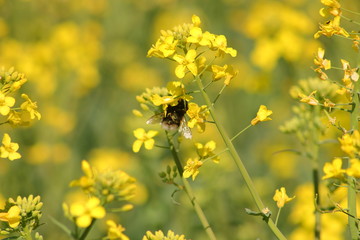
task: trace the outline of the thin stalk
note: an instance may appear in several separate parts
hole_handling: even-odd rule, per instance
[[[229,150],[231,156],[238,168],[243,177],[248,188],[252,196],[259,211],[265,208],[264,204],[261,200],[259,195],[255,188],[254,184],[244,165],[233,144],[222,125],[220,123],[214,107],[208,95],[203,89],[203,85],[198,75],[195,79],[204,99],[209,109],[211,115],[222,138],[224,142],[227,146]],[[271,218],[267,223],[270,228],[275,235],[278,239],[282,240],[286,239],[279,229],[278,229]]]
[[[183,177],[183,168],[178,154],[178,150],[177,150],[171,137],[166,133],[167,138],[173,158],[178,169],[179,174],[182,180],[184,185],[184,189],[190,201],[193,206],[196,213],[204,229],[210,240],[215,240],[217,239],[205,215],[194,194],[191,186],[187,180],[187,179]]]
[[[245,131],[252,126],[250,123],[249,125],[239,132],[234,136],[231,138],[231,142],[232,141],[235,139]]]
[[[87,227],[79,238],[78,240],[84,240],[87,236],[92,228],[96,220],[97,219],[92,219],[92,220],[91,224]]]
[[[352,239],[358,239],[359,230],[358,228],[356,219],[351,216],[357,216],[356,201],[356,187],[354,183],[353,177],[349,176],[348,177],[348,181],[350,185],[348,188],[348,205],[349,211],[348,222],[350,230],[350,234]],[[358,117],[360,113],[360,101],[358,93],[360,89],[359,81],[356,82],[354,82],[353,99],[353,110],[351,114],[351,118],[350,122],[352,131],[353,130],[357,130],[359,129],[358,122]]]
[[[281,211],[282,208],[279,208],[277,214],[275,222],[276,227],[278,222],[278,221]]]

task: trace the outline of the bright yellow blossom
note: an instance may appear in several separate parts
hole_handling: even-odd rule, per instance
[[[257,115],[253,120],[252,118],[251,125],[255,125],[260,122],[272,120],[269,116],[273,113],[270,109],[269,111],[265,105],[261,105],[258,110]]]
[[[215,38],[216,37],[212,34],[206,31],[207,32],[203,33],[201,28],[197,27],[194,27],[190,29],[190,35],[187,39],[187,42],[192,43],[198,44],[201,46],[206,46],[210,47],[212,42]]]
[[[317,65],[319,69],[322,68],[326,70],[330,69],[331,67],[331,61],[327,59],[324,58],[325,52],[326,51],[322,48],[318,48],[317,56],[316,56],[314,60],[314,64]]]
[[[197,148],[197,152],[199,156],[203,159],[209,158],[215,156],[214,151],[216,147],[216,142],[211,140],[204,145],[200,143],[195,143],[195,147]],[[216,163],[219,163],[219,157],[215,157],[211,159]]]
[[[4,145],[0,146],[0,157],[3,158],[7,158],[12,161],[17,159],[21,158],[21,155],[16,151],[19,149],[19,145],[16,143],[11,142],[11,139],[9,135],[5,133],[3,137],[2,144]]]
[[[192,49],[190,49],[186,54],[185,56],[177,54],[173,56],[173,59],[180,64],[176,67],[175,71],[175,75],[180,79],[184,77],[186,73],[186,70],[189,70],[195,77],[198,73],[198,69],[197,66],[195,62],[197,55],[196,50]]]
[[[344,82],[345,86],[351,88],[352,81],[355,82],[359,80],[358,68],[354,68],[352,69],[348,61],[341,59],[342,67],[344,71],[344,75],[342,81]]]
[[[8,97],[4,95],[4,94],[0,92],[0,114],[6,116],[4,115],[8,115],[10,111],[10,107],[14,106],[15,102],[15,99],[12,97]]]
[[[341,7],[340,3],[336,0],[321,0],[321,3],[328,7],[320,9],[320,15],[324,17],[328,16],[330,14],[334,16],[340,16],[341,14]]]
[[[164,58],[171,57],[175,52],[178,41],[174,39],[174,36],[166,36],[163,40],[163,38],[158,39],[156,43],[151,48],[148,52],[147,55],[149,57],[156,56],[154,57]]]
[[[223,57],[226,54],[228,54],[232,56],[232,57],[236,57],[237,53],[238,52],[234,49],[229,47],[227,47],[227,40],[225,36],[223,35],[219,35],[217,36],[216,36],[212,44],[212,48],[210,49],[217,51],[217,56]]]
[[[358,153],[359,155],[360,141],[360,134],[358,130],[356,130],[351,134],[347,133],[342,136],[342,137],[338,139],[341,145],[341,150],[348,154],[351,157],[355,157]]]
[[[133,131],[134,135],[137,139],[133,144],[133,146],[132,148],[134,152],[139,152],[140,149],[143,143],[147,150],[151,150],[154,147],[155,141],[153,138],[154,137],[158,134],[158,131],[151,130],[146,133],[144,129],[143,128],[139,128]]]
[[[146,232],[146,235],[143,236],[142,240],[186,240],[184,235],[178,235],[173,232],[174,231],[169,230],[166,236],[161,230],[157,231],[156,230],[155,234],[149,231]]]
[[[333,20],[330,20],[323,24],[320,24],[320,31],[316,32],[314,36],[314,38],[318,38],[322,35],[324,35],[328,37],[330,37],[336,34],[337,35],[341,35],[345,37],[349,37],[349,33],[344,29],[341,27],[340,26],[340,16],[336,16]]]
[[[88,199],[86,203],[75,203],[70,206],[70,215],[75,218],[76,225],[82,228],[84,228],[88,227],[91,223],[93,219],[100,219],[106,216],[106,212],[104,208],[104,207],[100,205],[100,200],[97,198],[93,197]]]
[[[234,70],[232,66],[225,65],[223,66],[213,65],[212,64],[211,69],[213,73],[213,77],[214,81],[216,81],[222,78],[226,79],[224,81],[225,86],[230,84],[230,80],[236,76],[238,72]]]
[[[9,207],[11,208],[7,211],[9,212],[1,212],[0,215],[0,221],[8,222],[8,223],[11,228],[15,228],[19,225],[21,218],[20,214],[21,212],[21,211],[20,207],[15,205],[16,206]]]
[[[204,105],[200,107],[195,103],[189,103],[188,106],[187,114],[190,118],[188,122],[188,126],[191,128],[195,128],[193,127],[197,126],[197,130],[202,133],[205,129],[205,124],[206,118],[209,113],[206,105]]]
[[[350,159],[350,168],[346,169],[347,176],[348,175],[356,178],[360,178],[360,160],[358,159]]]
[[[289,198],[287,194],[286,193],[286,189],[283,187],[281,187],[280,190],[276,189],[275,196],[274,194],[273,200],[277,202],[277,204],[278,208],[282,208],[285,204],[286,203],[294,199],[296,197]]]
[[[323,170],[325,174],[326,175],[322,177],[323,181],[324,179],[333,178],[342,178],[344,173],[345,173],[345,170],[341,168],[342,166],[342,159],[340,158],[336,158],[331,162],[333,163],[325,163]]]
[[[204,163],[197,158],[191,159],[193,158],[189,158],[187,161],[186,166],[184,168],[183,177],[185,178],[189,178],[191,175],[194,181],[196,177],[199,173],[199,169],[203,164]]]
[[[32,101],[26,94],[22,94],[21,97],[26,100],[25,102],[20,105],[21,109],[22,109],[30,114],[30,119],[35,119],[36,117],[39,121],[41,117],[41,115],[37,110],[37,103]]]
[[[108,227],[108,233],[104,240],[129,240],[129,238],[123,233],[125,230],[125,228],[120,225],[118,225],[112,220],[107,220],[106,223]]]

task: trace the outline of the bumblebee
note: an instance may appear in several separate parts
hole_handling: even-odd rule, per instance
[[[179,129],[178,130],[185,138],[190,139],[192,138],[192,134],[190,129],[187,125],[185,117],[186,112],[188,109],[188,105],[186,100],[182,99],[180,99],[177,105],[173,106],[169,105],[166,110],[166,112],[163,112],[155,115],[149,118],[146,122],[147,124],[151,124],[160,123],[163,129],[170,131]]]

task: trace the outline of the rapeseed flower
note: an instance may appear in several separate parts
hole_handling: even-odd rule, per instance
[[[281,187],[279,191],[279,189],[276,189],[275,196],[274,194],[273,200],[277,202],[277,204],[278,208],[282,208],[287,202],[289,202],[295,198],[295,196],[291,198],[290,199],[286,193],[286,189],[283,187]]]
[[[206,118],[209,113],[206,105],[204,105],[200,107],[195,103],[189,103],[187,112],[186,112],[190,119],[189,119],[188,123],[188,127],[193,128],[196,126],[197,126],[197,130],[201,133],[205,131],[205,126]]]
[[[75,203],[71,204],[69,210],[70,216],[74,217],[75,218],[75,222],[78,227],[84,228],[89,227],[94,218],[95,219],[100,219],[106,216],[106,212],[104,208],[104,207],[100,205],[100,200],[97,198],[93,197],[88,199],[85,203]]]
[[[214,151],[216,147],[216,142],[212,140],[211,140],[204,145],[200,143],[195,143],[195,146],[197,150],[197,152],[200,158],[203,159],[209,158],[213,157],[212,160],[213,161],[216,163],[219,163],[220,160],[219,157],[214,157],[215,156]]]
[[[30,114],[30,119],[35,119],[36,117],[39,121],[41,117],[41,115],[37,110],[37,103],[32,101],[26,94],[22,94],[21,97],[25,99],[26,101],[20,105],[21,109]]]
[[[187,161],[186,165],[184,168],[183,177],[186,178],[192,177],[192,178],[194,181],[196,177],[199,173],[199,169],[203,164],[203,162],[197,158],[191,159],[193,158],[189,158]]]
[[[178,235],[173,232],[174,231],[169,230],[166,236],[161,230],[157,231],[156,231],[154,235],[151,231],[147,231],[145,236],[143,236],[142,240],[186,240],[184,235]]]
[[[139,152],[140,149],[143,144],[147,150],[150,150],[154,147],[155,141],[153,138],[154,137],[158,134],[158,131],[151,130],[147,132],[142,128],[139,128],[133,131],[134,135],[137,139],[133,144],[132,150],[135,152]]]
[[[185,56],[177,54],[173,56],[173,59],[178,63],[179,63],[175,70],[175,75],[180,79],[184,77],[188,69],[195,77],[198,73],[198,70],[195,60],[197,56],[196,50],[194,49],[190,49],[186,54]]]
[[[348,176],[351,176],[356,178],[360,178],[360,160],[358,159],[350,159],[350,168],[346,169],[346,172]]]
[[[273,112],[270,109],[269,111],[265,105],[261,105],[258,110],[257,115],[253,120],[252,118],[251,125],[255,125],[260,122],[272,120],[269,116],[272,115]]]
[[[128,238],[123,232],[125,231],[125,228],[120,225],[118,225],[112,220],[107,220],[106,223],[108,227],[108,231],[107,236],[102,240],[129,240],[129,236]]]
[[[345,172],[347,172],[343,169],[342,168],[342,159],[340,158],[336,158],[330,163],[325,163],[323,170],[325,174],[326,175],[321,178],[323,179],[336,178],[340,179],[343,178]]]
[[[8,115],[10,111],[10,109],[15,103],[15,99],[12,97],[4,96],[6,95],[0,92],[0,114],[4,116]]]
[[[0,157],[3,158],[7,158],[12,161],[17,159],[21,158],[21,155],[16,151],[19,149],[19,145],[16,143],[11,142],[11,140],[10,136],[6,133],[5,133],[2,140],[2,146],[0,146]]]
[[[344,28],[340,27],[340,16],[336,16],[333,20],[330,20],[324,23],[325,24],[320,24],[320,31],[319,31],[314,34],[314,38],[318,38],[322,35],[329,37],[333,36],[334,35],[341,35],[345,37],[349,37],[350,36],[349,34]]]
[[[1,212],[0,215],[0,221],[8,222],[8,223],[11,228],[15,228],[19,225],[21,220],[21,216],[20,215],[21,211],[20,207],[15,205],[16,206],[9,207],[11,208],[7,211],[9,212]]]

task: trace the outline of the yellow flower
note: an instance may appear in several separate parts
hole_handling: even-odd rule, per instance
[[[358,81],[359,77],[359,74],[357,73],[358,69],[356,68],[351,69],[349,62],[343,59],[341,59],[342,67],[343,65],[344,75],[343,79],[342,79],[346,86],[349,86],[351,83],[351,81],[355,81],[354,82]]]
[[[0,91],[0,114],[6,116],[4,115],[8,115],[10,111],[10,107],[14,106],[15,102],[15,99],[12,97],[7,97],[2,93]]]
[[[146,235],[143,236],[142,240],[186,240],[184,235],[178,235],[173,232],[174,231],[169,230],[166,236],[161,230],[157,231],[156,230],[155,234],[149,231],[146,232]]]
[[[236,57],[237,53],[238,52],[234,49],[229,47],[227,47],[227,40],[225,36],[223,35],[219,35],[217,36],[216,36],[212,44],[212,50],[218,50],[217,55],[221,57],[227,54],[231,55],[232,57]]]
[[[341,14],[341,6],[339,2],[335,0],[321,0],[321,3],[328,7],[320,9],[320,15],[324,17],[328,16],[330,14],[334,16],[340,16]]]
[[[87,192],[91,192],[95,183],[93,170],[91,168],[90,164],[85,160],[83,160],[81,164],[82,164],[82,170],[85,175],[86,176],[82,176],[80,179],[72,181],[70,184],[71,187],[75,186],[79,186]]]
[[[200,143],[195,143],[195,147],[197,148],[197,152],[201,159],[204,159],[209,158],[215,156],[214,151],[216,147],[216,142],[214,141],[209,141],[204,145]],[[219,157],[215,157],[211,159],[216,163],[219,163]]]
[[[16,151],[19,149],[19,145],[16,143],[11,142],[11,139],[9,135],[5,133],[3,137],[2,144],[3,144],[0,148],[0,157],[3,158],[7,158],[12,161],[16,159],[22,158],[21,157],[21,155]]]
[[[199,173],[199,169],[203,164],[204,163],[197,158],[191,159],[193,158],[189,158],[187,161],[186,166],[184,168],[183,177],[185,178],[189,178],[191,175],[194,181],[196,177]]]
[[[8,223],[11,228],[15,228],[19,225],[21,217],[20,215],[21,211],[20,207],[16,206],[12,206],[8,211],[9,212],[4,212],[0,213],[0,221],[8,222]]]
[[[26,94],[22,94],[21,97],[25,99],[26,101],[20,105],[21,109],[22,109],[30,114],[30,118],[32,119],[37,118],[39,121],[41,117],[41,115],[37,110],[37,104],[36,102],[32,102],[30,98]]]
[[[319,68],[323,68],[323,69],[327,70],[331,68],[331,61],[327,59],[324,59],[325,51],[323,48],[318,48],[317,56],[316,56],[314,60],[314,64],[318,66]]]
[[[360,178],[360,160],[358,159],[352,159],[350,160],[351,166],[346,171],[347,175],[357,178]]]
[[[314,97],[314,94],[318,91],[314,90],[316,91],[311,92],[310,96],[309,94],[308,96],[302,93],[299,93],[299,94],[300,99],[301,97],[300,102],[307,103],[307,104],[315,106],[319,104],[318,100]]]
[[[207,32],[203,33],[201,28],[197,27],[192,27],[190,30],[190,35],[187,39],[186,41],[189,43],[193,43],[198,44],[201,46],[208,46],[210,47],[212,42],[215,38],[216,37],[212,34],[206,31]]]
[[[184,56],[177,54],[173,56],[173,59],[180,64],[176,67],[175,71],[175,75],[179,78],[183,78],[185,76],[187,68],[195,77],[198,73],[198,70],[195,60],[197,56],[196,50],[192,49],[190,49],[186,54],[185,56]]]
[[[166,58],[172,56],[175,52],[178,41],[174,39],[174,36],[166,36],[163,40],[163,38],[158,39],[156,43],[151,48],[148,52],[147,55],[147,57],[151,57],[153,56],[161,58]]]
[[[341,145],[341,150],[348,154],[350,157],[354,157],[359,153],[360,141],[360,134],[358,130],[356,130],[351,134],[347,133],[342,136],[342,137],[338,139]]]
[[[322,35],[329,37],[333,36],[334,34],[341,35],[345,37],[349,37],[349,33],[344,29],[341,27],[340,26],[340,16],[337,16],[332,20],[327,21],[325,24],[320,24],[320,31],[316,32],[314,36],[314,38],[318,38]]]
[[[323,181],[324,179],[333,178],[342,178],[345,171],[344,169],[341,169],[342,165],[342,159],[340,158],[336,158],[331,162],[333,163],[325,163],[323,170],[325,174],[326,175],[322,177]]]
[[[251,125],[255,125],[260,122],[272,120],[269,116],[272,114],[272,111],[267,109],[267,107],[263,105],[261,105],[258,110],[257,115],[253,120],[252,118]]]
[[[286,193],[286,189],[283,187],[281,187],[280,190],[276,189],[275,196],[274,194],[273,200],[277,202],[277,204],[278,208],[282,208],[285,204],[286,203],[294,199],[296,197],[289,198],[287,194]]]
[[[100,205],[100,200],[97,198],[93,197],[88,199],[88,200],[85,204],[83,203],[75,203],[70,206],[70,212],[71,216],[75,217],[75,219],[76,225],[82,228],[85,228],[89,226],[94,218],[99,219],[103,218],[106,214],[104,207]]]
[[[204,132],[205,128],[205,125],[206,117],[209,113],[206,105],[204,105],[200,107],[195,103],[189,103],[188,106],[187,114],[190,118],[188,122],[188,127],[193,128],[194,128],[196,125],[199,132]]]
[[[201,21],[199,17],[197,15],[193,15],[192,18],[192,22],[195,27],[197,27],[201,25]]]
[[[155,141],[153,138],[154,137],[158,134],[158,131],[151,130],[146,133],[144,129],[143,128],[139,128],[133,131],[134,135],[137,139],[133,144],[132,150],[135,152],[139,152],[140,149],[143,143],[147,150],[151,150],[154,147]]]
[[[238,72],[234,70],[232,66],[225,65],[222,67],[217,65],[213,65],[212,64],[211,69],[213,73],[213,77],[214,81],[216,81],[222,78],[225,78],[224,83],[225,85],[229,85],[231,79],[235,77],[236,76]]]
[[[123,233],[125,230],[125,228],[120,225],[118,225],[112,220],[107,220],[106,223],[108,226],[108,235],[103,239],[110,240],[129,240],[129,238]]]

